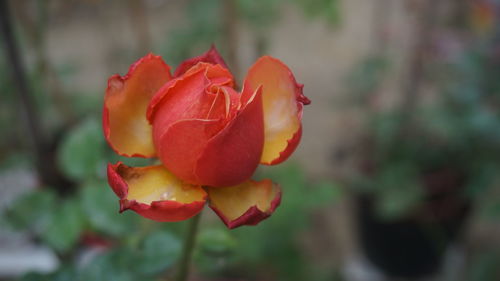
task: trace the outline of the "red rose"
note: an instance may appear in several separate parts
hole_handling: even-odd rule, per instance
[[[121,163],[108,166],[108,182],[120,199],[121,210],[131,209],[148,218],[159,221],[177,221],[189,218],[201,211],[208,196],[212,208],[230,228],[245,224],[255,224],[270,215],[279,204],[281,193],[280,187],[267,180],[256,182],[249,180],[259,164],[274,165],[286,160],[300,142],[302,107],[310,102],[302,93],[302,85],[298,84],[287,66],[278,60],[268,56],[260,58],[248,72],[241,93],[236,91],[232,75],[215,48],[211,48],[206,54],[182,62],[172,76],[169,68],[160,57],[149,54],[132,65],[125,76],[115,75],[108,80],[103,115],[104,134],[111,147],[120,155],[131,157],[158,157],[163,165],[144,167],[129,167]]]

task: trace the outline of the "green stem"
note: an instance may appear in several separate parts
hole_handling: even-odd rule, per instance
[[[201,213],[200,213],[189,220],[188,231],[186,238],[184,242],[183,249],[178,271],[176,278],[176,281],[184,281],[188,280],[191,261],[195,246],[199,222],[201,217]]]

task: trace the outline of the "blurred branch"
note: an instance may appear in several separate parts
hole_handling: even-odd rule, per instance
[[[177,275],[175,280],[180,281],[184,281],[188,280],[191,261],[195,246],[196,242],[197,233],[198,231],[200,218],[202,213],[201,212],[189,220],[188,225],[187,235],[185,235],[184,246],[183,244],[182,254]]]
[[[42,119],[37,110],[28,85],[27,75],[24,67],[24,63],[16,41],[13,32],[11,15],[8,9],[8,5],[7,0],[0,0],[0,21],[1,35],[5,44],[5,52],[11,66],[12,72],[12,80],[17,88],[27,124],[26,133],[30,141],[35,158],[35,167],[42,183],[59,188],[62,193],[69,191],[69,183],[59,172],[55,163],[53,155],[48,151],[44,137],[41,131],[42,126],[40,122]]]
[[[15,40],[11,23],[10,12],[9,14],[7,0],[0,0],[0,16],[1,34],[3,38],[6,56],[7,57],[12,68],[12,78],[14,83],[17,88],[22,105],[24,110],[23,111],[27,124],[27,134],[31,144],[32,148],[35,153],[36,163],[37,163],[36,167],[39,174],[43,175],[45,171],[42,161],[44,152],[44,143],[41,131],[40,117],[37,111],[29,89],[28,90],[27,77],[21,57],[19,53],[19,49]]]
[[[27,1],[13,1],[17,17],[22,25],[26,35],[35,52],[36,68],[37,72],[40,77],[46,93],[51,95],[58,112],[62,116],[64,121],[72,124],[76,119],[63,90],[62,84],[54,67],[47,55],[46,40],[48,17],[49,0],[36,0],[36,15],[32,17],[26,12],[30,10],[26,6]]]

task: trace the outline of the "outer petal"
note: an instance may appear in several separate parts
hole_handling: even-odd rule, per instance
[[[207,187],[210,200],[210,206],[224,222],[228,228],[232,229],[242,225],[255,225],[266,218],[270,216],[279,205],[281,201],[281,188],[267,179],[258,182],[250,180],[236,186],[220,188],[221,187]]]
[[[311,103],[302,93],[303,85],[298,84],[289,68],[279,60],[268,56],[264,56],[257,61],[250,69],[245,80],[244,88],[256,89],[259,85],[263,87],[264,123],[265,131],[265,140],[263,153],[260,162],[264,164],[272,165],[280,163],[286,160],[296,148],[300,140],[301,134],[301,123],[303,106]]]
[[[139,167],[129,167],[119,162],[114,165],[109,164],[107,171],[109,184],[120,199],[120,213],[130,208],[142,216],[156,221],[167,222],[179,221],[187,219],[199,213],[203,207],[207,196],[206,192],[199,186],[190,185],[183,183],[161,165],[157,166]]]
[[[217,64],[221,65],[225,68],[228,69],[228,68],[225,62],[218,52],[214,45],[212,45],[210,49],[205,53],[199,56],[188,59],[184,61],[179,65],[175,71],[174,76],[175,77],[177,77],[183,74],[189,70],[190,68],[194,66],[200,62],[204,62],[212,64]]]
[[[162,135],[158,141],[159,145],[158,154],[164,165],[178,177],[187,182],[194,184],[206,185],[207,183],[200,181],[194,172],[195,166],[198,159],[202,153],[211,137],[219,131],[223,125],[219,120],[210,120],[192,119],[190,120],[181,120],[171,125],[166,132]]]
[[[103,127],[105,138],[113,149],[119,154],[126,156],[151,157],[155,155],[155,149],[153,145],[152,134],[152,128],[146,118],[146,111],[150,100],[157,90],[171,78],[169,67],[164,63],[161,57],[150,54],[139,60],[131,66],[128,73],[123,77],[117,74],[109,78],[105,98],[103,113]]]
[[[259,87],[248,100],[248,102],[224,128],[211,139],[208,142],[198,160],[195,171],[195,174],[200,184],[219,187],[236,185],[241,183],[250,178],[253,174],[258,165],[262,153],[264,138],[264,129],[262,107],[262,91]],[[245,97],[245,91],[242,95],[243,100]]]

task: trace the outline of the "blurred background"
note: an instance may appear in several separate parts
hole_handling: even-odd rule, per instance
[[[121,159],[108,149],[101,132],[101,109],[108,76],[126,73],[130,64],[149,52],[161,55],[170,66],[206,51],[214,42],[241,85],[247,70],[259,56],[268,54],[279,58],[289,66],[313,103],[304,109],[302,141],[294,156],[282,166],[259,168],[257,178],[269,177],[283,186],[283,202],[274,215],[256,227],[243,227],[230,231],[209,211],[204,212],[189,280],[333,280],[344,281],[425,280],[500,281],[500,64],[500,0],[66,0],[0,0],[1,40],[0,77],[0,280],[170,280],[177,267],[187,223],[154,223],[130,211],[118,215],[118,200],[106,183],[105,163],[120,161],[136,165],[147,163],[140,159]]]

